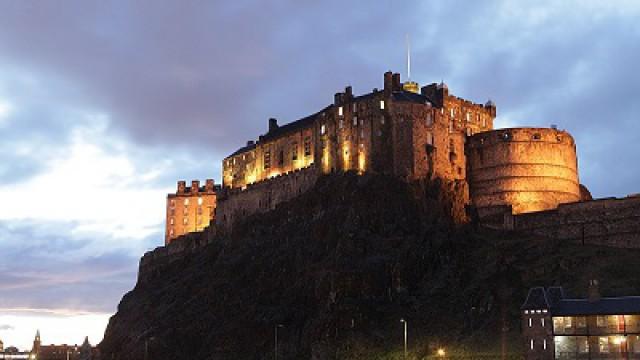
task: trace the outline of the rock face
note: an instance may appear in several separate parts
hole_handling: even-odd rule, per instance
[[[517,356],[520,350],[518,310],[530,286],[562,285],[579,296],[589,278],[600,278],[604,295],[640,294],[640,279],[633,274],[640,264],[640,251],[592,247],[551,242],[519,235],[474,229],[473,225],[456,227],[451,216],[460,216],[460,184],[421,183],[407,184],[389,177],[347,174],[323,176],[310,191],[270,212],[249,217],[234,227],[234,233],[226,235],[203,233],[200,250],[164,263],[142,274],[135,288],[124,296],[115,315],[111,318],[100,349],[105,359],[145,359],[145,348],[149,359],[274,359],[275,332],[278,328],[278,359],[400,359],[402,352],[403,334],[401,318],[408,320],[410,357],[421,358],[431,354],[441,345],[451,353],[464,353],[469,349],[496,354],[507,352]]]

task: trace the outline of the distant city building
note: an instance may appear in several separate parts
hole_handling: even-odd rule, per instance
[[[567,359],[640,359],[640,296],[614,297],[600,297],[597,280],[592,280],[589,287],[589,296],[585,299],[566,298],[562,287],[551,287],[547,289],[540,287],[530,289],[526,300],[521,308],[522,326],[526,360]]]
[[[215,219],[216,195],[219,187],[214,184],[214,180],[208,179],[202,188],[197,180],[192,181],[191,187],[187,187],[185,181],[178,181],[176,194],[167,194],[166,215],[165,245],[169,243],[174,239],[187,233],[201,231],[208,226]]]
[[[42,345],[41,342],[39,329],[36,334],[31,352],[28,355],[28,359],[33,360],[87,360],[98,359],[98,349],[90,344],[86,336],[82,345],[69,345],[65,344],[59,345]]]

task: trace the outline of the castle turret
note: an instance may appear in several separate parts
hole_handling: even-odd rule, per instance
[[[274,118],[270,118],[269,121],[268,126],[269,124],[268,131],[269,132],[271,132],[275,130],[279,127],[277,121],[278,120]]]
[[[191,189],[191,193],[194,194],[198,193],[199,191],[200,184],[199,180],[192,180]]]
[[[177,193],[180,194],[184,194],[185,192],[186,185],[186,181],[181,180],[177,182]]]

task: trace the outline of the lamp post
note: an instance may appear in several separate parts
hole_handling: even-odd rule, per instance
[[[144,360],[148,360],[148,345],[149,341],[152,341],[156,339],[153,337],[149,337],[151,338],[146,338],[145,341],[144,358]]]
[[[277,360],[278,356],[278,328],[281,328],[285,326],[281,324],[277,324],[274,326],[275,334],[274,353],[274,359]]]
[[[407,359],[407,322],[405,319],[401,319],[400,322],[403,323],[404,327],[404,359]]]

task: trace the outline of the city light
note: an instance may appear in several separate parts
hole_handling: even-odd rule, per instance
[[[445,350],[443,348],[439,348],[437,351],[437,355],[440,357],[444,357],[446,354]]]

